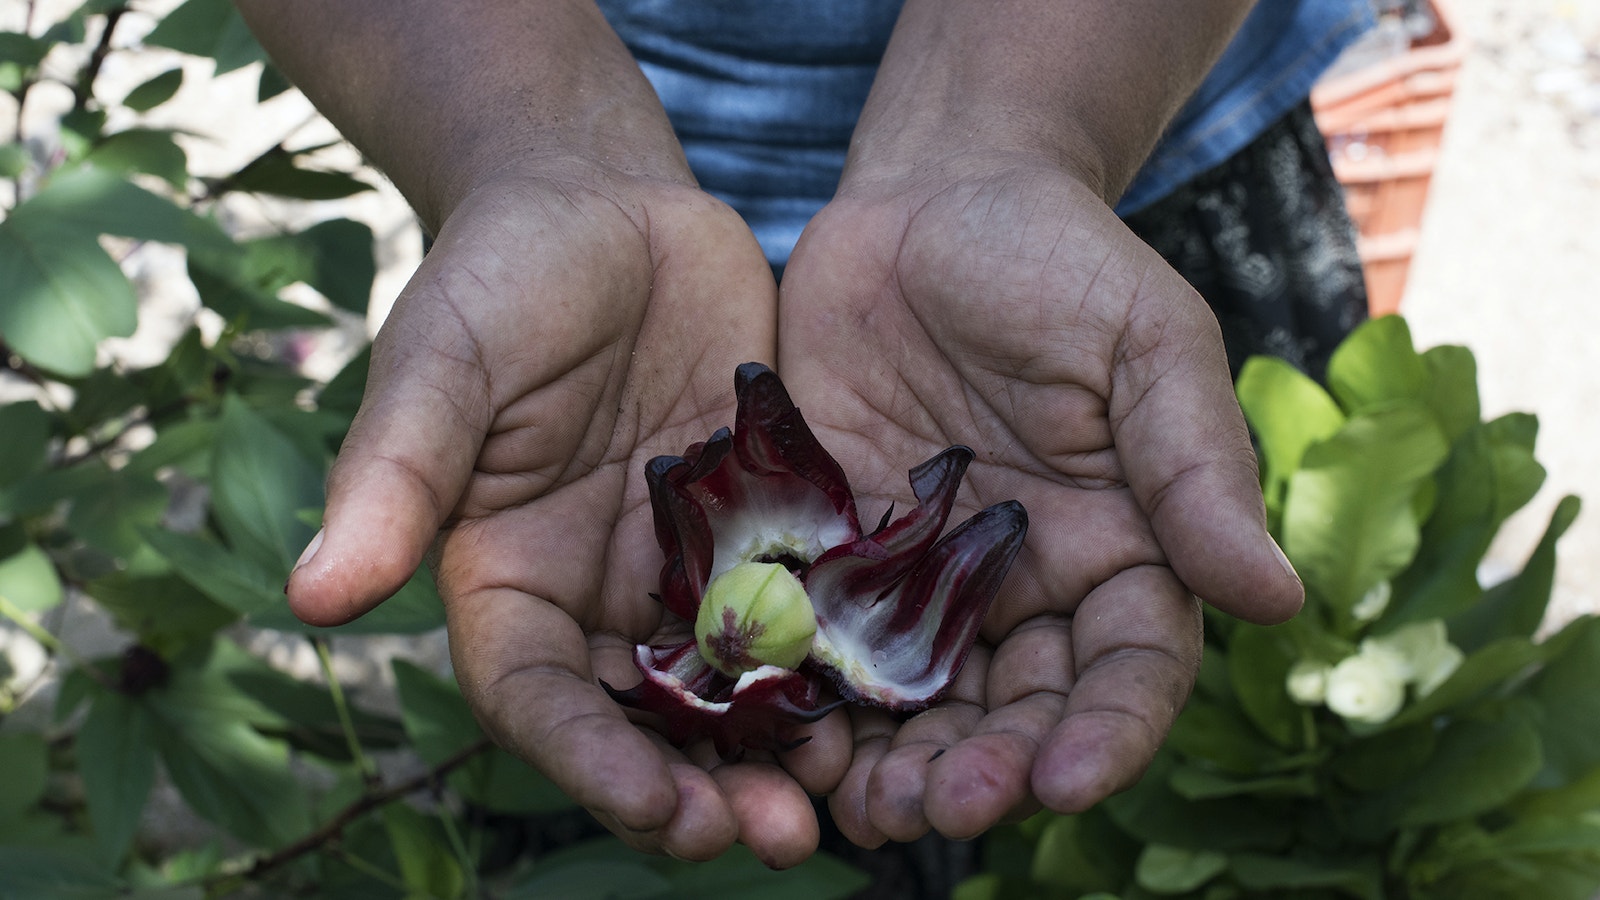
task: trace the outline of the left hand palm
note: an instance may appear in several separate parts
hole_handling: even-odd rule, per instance
[[[867,710],[821,722],[812,741],[785,761],[810,790],[831,793],[833,814],[845,834],[861,845],[914,838],[932,828],[952,837],[969,837],[1039,801],[1061,812],[1079,811],[1134,782],[1148,764],[1192,687],[1201,657],[1200,614],[1190,590],[1227,612],[1256,621],[1282,621],[1298,608],[1301,588],[1265,532],[1253,455],[1232,391],[1216,322],[1199,297],[1088,190],[1055,170],[1008,170],[948,183],[840,196],[812,222],[794,254],[780,293],[779,370],[819,438],[851,476],[868,522],[891,502],[909,500],[905,470],[955,442],[977,451],[963,499],[965,512],[1013,498],[1028,508],[1031,530],[962,674],[941,704],[903,723]]]

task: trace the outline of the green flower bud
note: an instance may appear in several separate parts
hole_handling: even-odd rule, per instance
[[[704,596],[697,617],[695,632],[700,652],[710,665],[732,678],[765,665],[794,669],[807,657],[816,629],[815,613],[799,579],[778,563],[742,562],[711,581]]]

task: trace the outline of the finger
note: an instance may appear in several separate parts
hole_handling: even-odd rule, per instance
[[[848,711],[855,737],[855,742],[850,765],[834,793],[829,795],[828,802],[831,817],[842,834],[857,846],[870,849],[880,846],[889,838],[873,824],[868,813],[869,782],[877,762],[888,752],[896,726],[894,720],[882,711],[856,707]]]
[[[853,738],[849,714],[840,708],[815,723],[798,727],[793,734],[794,739],[806,739],[804,743],[794,749],[778,753],[778,760],[807,793],[817,796],[829,795],[837,790],[851,764]]]
[[[1115,443],[1131,486],[1175,572],[1201,599],[1232,615],[1265,625],[1293,617],[1303,601],[1303,588],[1285,557],[1267,532],[1254,451],[1234,394],[1216,321],[1200,299],[1171,272],[1157,279],[1163,296],[1142,297],[1131,312],[1114,371],[1110,412]]]
[[[1046,738],[1031,775],[1032,789],[1039,799],[1056,812],[1075,813],[1136,782],[1150,762],[1188,696],[1198,672],[1202,642],[1200,613],[1197,604],[1171,572],[1161,567],[1149,566],[1126,571],[1091,593],[1073,616],[1072,653],[1079,673],[1067,696],[1064,719]]]
[[[1031,794],[1031,774],[1041,747],[1065,714],[1067,694],[1073,683],[1072,631],[1068,619],[1049,615],[1022,624],[995,649],[987,677],[987,706],[991,710],[966,737],[930,764],[924,810],[930,824],[942,834],[957,839],[970,838],[1037,805]]]
[[[716,766],[710,774],[730,804],[738,824],[738,837],[768,868],[779,870],[790,868],[810,857],[816,850],[821,837],[814,807],[805,793],[790,775],[772,763],[747,761]]]
[[[984,687],[989,658],[987,647],[978,646],[973,648],[960,673],[939,703],[903,722],[893,736],[890,748],[875,765],[868,786],[867,809],[872,826],[891,839],[902,842],[912,841],[927,833],[932,826],[925,810],[930,768],[953,746],[967,736],[984,716]]]
[[[733,809],[717,783],[705,770],[686,762],[674,762],[667,766],[677,791],[676,808],[671,818],[661,827],[639,831],[630,828],[614,814],[605,810],[590,810],[597,820],[630,847],[640,852],[663,854],[690,861],[706,861],[721,855],[738,839],[740,827]],[[663,744],[663,752],[671,756],[677,755]]]
[[[487,427],[490,413],[485,373],[476,361],[481,357],[461,323],[411,296],[402,298],[393,317],[375,341],[369,379],[362,404],[329,475],[323,527],[291,574],[287,590],[293,612],[308,624],[337,625],[357,617],[391,595],[413,574],[439,527],[463,491]],[[430,276],[426,266],[412,283],[424,285]]]
[[[499,745],[533,765],[578,804],[614,820],[631,832],[653,832],[667,827],[677,812],[684,789],[691,800],[706,800],[706,795],[681,778],[675,778],[657,744],[633,724],[593,680],[587,639],[574,621],[551,604],[509,588],[485,588],[447,600],[452,657],[463,694],[488,733]],[[681,831],[716,833],[716,828],[697,819],[679,823]]]

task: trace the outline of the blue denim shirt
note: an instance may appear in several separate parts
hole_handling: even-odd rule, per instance
[[[600,0],[599,4],[657,91],[701,185],[737,209],[747,220],[772,264],[782,266],[805,224],[834,194],[852,133],[901,6],[892,0],[764,0],[758,3],[686,2],[682,0]],[[1221,59],[1177,117],[1116,208],[1124,215],[1152,202],[1231,155],[1307,96],[1316,76],[1372,22],[1369,0],[1263,0],[1254,8]]]

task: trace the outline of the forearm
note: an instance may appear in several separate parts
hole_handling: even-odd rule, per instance
[[[1118,198],[1167,124],[1213,64],[1248,11],[1250,0],[1211,0],[1173,5],[1165,0],[1128,0],[1109,4],[1095,0],[1015,0],[986,3],[907,0],[853,141],[847,179],[866,180],[953,164],[974,153],[1041,158],[1068,168],[1110,203]]]
[[[581,161],[631,173],[687,180],[687,168],[659,102],[630,55],[591,2],[518,2],[514,0],[454,0],[442,3],[417,0],[238,0],[237,5],[273,59],[341,131],[395,182],[430,228],[435,228],[470,188],[509,164]]]

